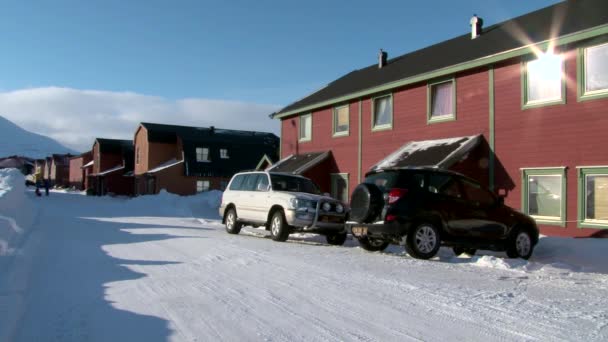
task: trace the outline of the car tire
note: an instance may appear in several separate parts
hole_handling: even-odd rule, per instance
[[[458,256],[464,253],[470,256],[471,256],[475,255],[476,251],[476,249],[472,248],[457,247],[453,247],[454,254],[457,256]]]
[[[385,250],[388,246],[389,242],[383,240],[375,239],[371,239],[371,240],[367,237],[359,237],[361,238],[357,238],[361,247],[365,250],[368,251],[372,252],[381,251]]]
[[[436,255],[441,245],[440,234],[439,229],[434,224],[428,223],[423,223],[415,226],[408,234],[406,238],[406,250],[410,256],[419,259],[429,259]]]
[[[517,228],[508,240],[507,245],[506,253],[509,258],[520,258],[528,260],[532,254],[534,247],[533,240],[528,230],[520,228]]]
[[[333,245],[339,246],[343,245],[346,240],[347,236],[348,235],[344,232],[342,233],[338,233],[334,234],[326,235],[326,240],[328,244]]]
[[[230,208],[227,212],[225,218],[225,227],[226,231],[230,234],[239,234],[240,231],[242,227],[242,223],[238,222],[237,218],[238,219],[235,208]]]
[[[287,240],[289,235],[289,228],[287,224],[282,210],[278,210],[273,213],[271,218],[270,227],[271,238],[275,241],[283,242]]]

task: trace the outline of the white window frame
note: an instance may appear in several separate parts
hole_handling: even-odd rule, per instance
[[[603,47],[604,48],[608,48],[608,42],[604,42],[602,43],[585,46],[578,49],[577,64],[578,101],[581,101],[608,97],[608,88],[589,91],[587,89],[587,51],[590,49]]]
[[[196,192],[198,193],[208,191],[210,190],[210,181],[208,180],[197,180],[196,185]]]
[[[581,228],[587,228],[608,229],[608,220],[598,219],[586,219],[587,204],[586,197],[587,182],[588,176],[608,176],[608,166],[585,166],[583,167],[577,167],[578,171],[578,182],[579,180],[578,189],[578,226]]]
[[[520,169],[522,174],[521,184],[522,192],[522,212],[531,216],[537,223],[549,225],[555,225],[563,227],[566,227],[567,193],[567,184],[566,167],[548,167],[546,168],[543,167],[539,168],[524,168]],[[535,176],[545,176],[560,177],[561,183],[560,206],[560,217],[549,216],[531,215],[529,212],[529,182],[530,178]]]
[[[196,155],[196,161],[199,162],[210,162],[209,153],[209,148],[205,147],[196,147],[196,151],[195,149]]]
[[[298,133],[299,141],[302,142],[311,141],[312,139],[312,113],[307,113],[309,114],[304,114],[299,117],[299,122]],[[309,131],[304,133],[309,133],[305,136],[302,135],[302,132],[303,122],[307,119],[311,120],[310,121],[310,127]]]
[[[443,80],[427,84],[427,123],[435,123],[439,122],[452,121],[456,120],[456,82],[455,78],[450,78],[452,79]],[[433,87],[448,83],[451,83],[452,88],[450,93],[452,97],[452,109],[450,114],[439,116],[433,117]]]
[[[220,150],[220,158],[223,159],[229,159],[228,150],[227,148],[223,148],[221,149]]]

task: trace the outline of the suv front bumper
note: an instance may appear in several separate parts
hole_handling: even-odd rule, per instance
[[[325,234],[346,232],[344,224],[345,220],[345,215],[337,215],[328,213],[319,215],[314,213],[309,213],[305,214],[299,213],[295,210],[285,210],[285,217],[287,224],[293,227],[298,231]]]

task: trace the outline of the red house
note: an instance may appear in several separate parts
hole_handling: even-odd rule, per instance
[[[276,170],[304,174],[316,180],[323,190],[345,200],[369,169],[377,165],[432,166],[456,170],[480,181],[505,197],[505,203],[534,216],[545,235],[584,236],[600,235],[608,226],[608,110],[608,0],[574,0],[564,2],[488,27],[483,27],[481,18],[463,18],[463,26],[472,22],[471,32],[417,51],[390,60],[382,50],[376,64],[349,73],[316,92],[270,115],[281,120],[281,161],[272,168]]]
[[[132,140],[124,140],[97,138],[93,146],[92,151],[93,163],[91,172],[88,177],[88,189],[92,189],[93,193],[100,196],[108,194],[121,195],[133,195],[134,188],[133,167],[133,157],[134,153]],[[87,163],[83,167],[88,168]]]
[[[93,164],[93,159],[92,152],[90,151],[77,156],[70,158],[69,163],[69,185],[79,190],[87,189],[88,182],[87,179]]]

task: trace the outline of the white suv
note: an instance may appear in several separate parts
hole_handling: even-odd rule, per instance
[[[244,224],[255,226],[264,226],[270,231],[272,239],[276,241],[286,241],[290,233],[298,231],[315,233],[325,235],[328,243],[334,245],[342,245],[346,238],[346,232],[344,226],[346,214],[345,205],[339,201],[327,196],[321,195],[316,185],[308,178],[283,173],[263,172],[245,172],[234,175],[223,195],[219,211],[228,233],[233,234],[238,234]]]

